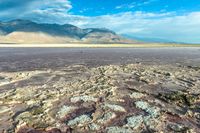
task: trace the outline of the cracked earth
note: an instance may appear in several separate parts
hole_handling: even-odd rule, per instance
[[[112,65],[89,68],[83,65],[74,65],[57,69],[40,70],[36,71],[14,72],[0,72],[0,87],[2,92],[0,95],[0,132],[15,132],[19,133],[34,132],[42,133],[76,132],[99,132],[118,133],[147,132],[198,132],[200,128],[200,68],[196,67],[190,67],[166,65],[153,65],[131,64],[125,65]]]
[[[190,65],[182,63],[157,63],[131,62],[122,63],[116,59],[117,64],[113,63],[108,63],[91,66],[86,64],[80,64],[74,63],[62,65],[58,65],[67,59],[56,59],[57,63],[46,61],[46,58],[41,60],[36,59],[24,61],[14,60],[9,61],[7,56],[5,61],[1,56],[0,64],[0,132],[5,133],[134,133],[172,133],[176,132],[183,133],[199,133],[200,125],[200,68],[197,60]],[[42,65],[46,64],[47,66],[40,66],[35,64],[34,61]],[[34,67],[28,69],[27,65]]]

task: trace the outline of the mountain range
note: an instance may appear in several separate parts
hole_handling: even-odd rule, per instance
[[[95,43],[103,43],[101,44],[110,43],[137,43],[138,41],[126,38],[117,34],[114,32],[108,29],[102,28],[92,28],[82,29],[76,26],[69,24],[60,25],[58,24],[52,24],[38,23],[27,20],[22,20],[18,19],[20,20],[14,20],[6,22],[0,22],[0,43]]]

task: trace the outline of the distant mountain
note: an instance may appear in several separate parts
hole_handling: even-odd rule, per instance
[[[136,40],[140,40],[141,42],[152,43],[171,43],[180,44],[178,43],[182,44],[186,44],[183,42],[178,42],[171,40],[164,39],[160,38],[155,38],[143,37],[133,36],[124,34],[121,36],[123,36],[130,39]]]
[[[0,43],[136,43],[137,41],[129,39],[126,39],[126,38],[116,34],[116,33],[110,30],[103,28],[92,28],[82,29],[73,25],[69,24],[60,25],[58,24],[41,24],[26,20],[11,20],[13,21],[4,22],[0,22]]]

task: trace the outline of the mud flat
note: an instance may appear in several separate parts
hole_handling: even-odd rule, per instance
[[[200,50],[196,48],[132,48],[43,48],[0,48],[0,132],[11,133],[15,132],[20,133],[71,133],[101,132],[106,133],[159,132],[165,132],[198,133],[200,128]]]

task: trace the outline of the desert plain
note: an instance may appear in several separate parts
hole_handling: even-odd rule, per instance
[[[131,48],[33,48],[6,48],[0,47],[0,132],[5,133],[102,133],[172,133],[176,132],[183,133],[200,133],[200,47],[177,47]]]

